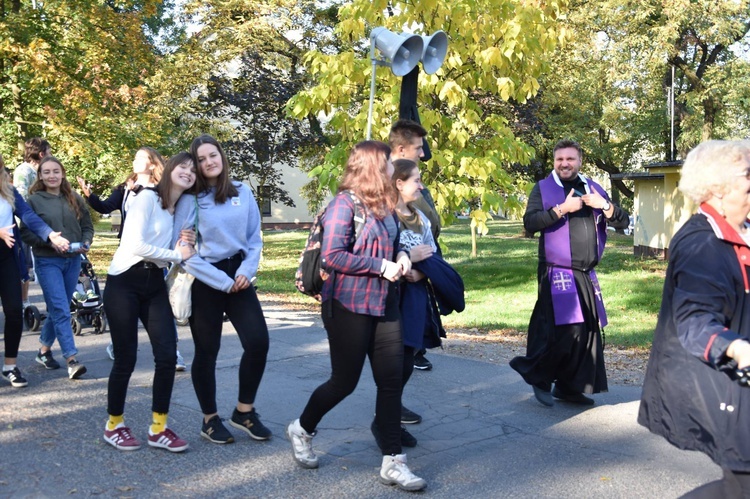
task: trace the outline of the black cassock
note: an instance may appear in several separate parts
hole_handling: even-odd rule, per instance
[[[576,393],[600,393],[608,390],[603,353],[603,344],[596,304],[595,292],[588,273],[598,262],[596,227],[593,212],[586,205],[580,211],[568,215],[570,227],[572,264],[584,321],[580,323],[555,326],[550,284],[545,260],[544,239],[540,235],[538,276],[539,288],[538,298],[531,316],[528,332],[526,356],[515,357],[510,364],[528,383],[550,391],[553,380],[563,392]],[[524,226],[528,232],[535,233],[555,223],[557,218],[543,207],[538,183],[532,191],[524,218]],[[616,227],[627,226],[629,221],[625,211],[616,206],[610,223]],[[582,181],[578,179],[573,182],[563,182],[566,195],[573,186],[581,192],[586,192]]]

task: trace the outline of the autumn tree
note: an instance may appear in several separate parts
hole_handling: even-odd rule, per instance
[[[233,132],[225,146],[235,177],[252,180],[258,202],[268,200],[294,206],[293,200],[285,189],[280,164],[294,165],[302,152],[321,145],[322,137],[314,133],[306,123],[285,117],[284,108],[287,101],[302,88],[303,76],[296,66],[294,59],[286,60],[283,54],[276,53],[273,58],[250,49],[236,63],[237,69],[235,74],[226,74],[212,77],[209,81],[206,95],[201,98],[203,112],[217,119],[232,122]]]
[[[138,146],[158,138],[158,117],[150,113],[145,81],[157,63],[154,38],[144,31],[146,24],[155,29],[165,4],[159,0],[131,0],[112,2],[86,0],[45,2],[41,1],[0,0],[0,133],[4,139],[0,147],[8,160],[20,159],[24,138],[33,135],[45,135],[52,144],[54,152],[66,159],[74,172],[86,169],[97,178],[113,177],[119,165],[131,163],[130,155]]]
[[[446,31],[450,40],[448,55],[441,69],[434,75],[421,75],[419,82],[420,119],[426,128],[433,159],[422,167],[422,175],[432,192],[444,219],[449,220],[453,212],[471,200],[477,207],[471,212],[472,224],[484,229],[489,212],[520,208],[516,195],[520,188],[507,170],[510,163],[527,163],[534,156],[531,147],[517,139],[503,116],[492,111],[484,102],[494,99],[525,101],[539,91],[538,77],[549,69],[547,56],[554,50],[560,37],[557,19],[564,2],[522,2],[511,0],[459,0],[452,2],[397,2],[356,0],[341,7],[335,33],[339,50],[335,54],[313,49],[305,58],[307,69],[316,84],[290,100],[289,111],[298,118],[324,113],[328,116],[327,131],[337,138],[321,165],[313,171],[323,185],[335,190],[347,154],[353,144],[364,139],[367,122],[367,101],[371,71],[368,36],[372,28],[380,25],[399,33],[405,26],[419,34],[430,34],[440,29]],[[377,73],[377,94],[374,107],[373,137],[386,141],[390,126],[397,117],[400,80],[384,68]]]
[[[736,136],[737,117],[747,115],[750,92],[747,54],[750,28],[750,0],[700,0],[688,2],[664,2],[657,0],[642,2],[623,2],[607,0],[597,2],[591,16],[591,26],[605,46],[614,71],[620,72],[619,84],[622,88],[641,89],[641,94],[634,104],[665,116],[666,100],[672,81],[672,69],[675,68],[676,131],[679,150],[684,153],[699,142],[710,139]],[[669,159],[671,155],[668,128],[664,127],[658,135],[659,159]],[[580,4],[584,8],[590,8],[591,4]]]

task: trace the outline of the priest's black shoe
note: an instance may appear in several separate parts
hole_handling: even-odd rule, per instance
[[[552,392],[553,397],[564,401],[576,404],[589,406],[594,405],[595,401],[591,398],[587,397],[581,393],[568,393],[564,392],[556,386],[555,386]]]
[[[541,404],[545,406],[552,407],[553,405],[553,399],[552,395],[549,390],[546,390],[537,386],[538,385],[532,385],[533,390],[535,397]]]

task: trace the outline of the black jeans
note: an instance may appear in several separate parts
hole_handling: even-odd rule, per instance
[[[243,348],[239,369],[239,389],[238,402],[245,404],[253,404],[265,369],[269,343],[269,334],[261,306],[253,286],[236,293],[226,293],[212,288],[196,279],[192,287],[192,315],[189,320],[191,331],[195,346],[195,353],[191,370],[193,385],[203,414],[212,414],[217,412],[216,399],[216,379],[215,375],[216,363],[220,348],[223,325],[223,317],[225,312],[236,330]],[[232,277],[241,263],[240,258],[235,257],[212,264]]]
[[[0,285],[0,299],[5,317],[4,334],[4,356],[10,358],[16,358],[21,340],[23,325],[23,310],[21,296],[21,279],[13,251],[4,242],[0,241]]]
[[[318,387],[311,396],[300,418],[300,424],[309,433],[313,432],[324,415],[354,391],[357,385],[367,356],[370,362],[377,388],[376,409],[377,423],[381,437],[383,455],[401,454],[402,450],[400,440],[400,417],[402,382],[404,373],[403,358],[404,353],[397,303],[395,320],[386,312],[386,318],[357,314],[344,308],[339,302],[334,300],[332,318],[324,311],[323,320],[329,341],[332,370],[330,379]],[[326,301],[321,308],[325,311],[329,305]]]
[[[152,412],[167,413],[169,409],[175,374],[176,352],[176,330],[172,312],[169,302],[162,269],[155,267],[147,268],[137,264],[121,274],[108,276],[104,294],[104,308],[108,319],[115,357],[108,384],[108,414],[116,416],[123,414],[128,384],[136,364],[138,344],[137,332],[139,318],[143,324],[149,336],[155,363],[155,369],[152,391],[153,395]]]

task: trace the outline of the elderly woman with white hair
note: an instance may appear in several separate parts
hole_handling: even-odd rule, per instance
[[[689,153],[683,166],[679,188],[685,196],[699,206],[697,211],[673,237],[669,250],[669,261],[659,316],[643,388],[638,422],[679,448],[704,452],[722,468],[723,478],[695,489],[684,497],[750,498],[750,389],[740,383],[740,375],[750,364],[750,246],[750,232],[747,217],[750,212],[750,141],[709,141],[701,144]]]

